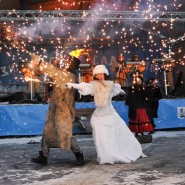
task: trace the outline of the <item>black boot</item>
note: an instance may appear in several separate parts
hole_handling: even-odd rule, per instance
[[[79,153],[74,153],[76,158],[76,165],[79,166],[83,166],[84,164],[84,158],[83,153],[77,152]]]
[[[47,165],[47,157],[44,156],[42,151],[39,151],[39,157],[35,158],[32,158],[31,161],[32,162],[39,164]]]

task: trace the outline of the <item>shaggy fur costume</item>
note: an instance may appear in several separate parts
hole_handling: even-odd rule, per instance
[[[73,122],[75,118],[74,91],[70,89],[67,88],[65,84],[70,81],[73,82],[77,81],[75,76],[73,73],[68,72],[64,69],[60,69],[49,63],[43,61],[39,63],[39,68],[43,73],[48,75],[54,82],[56,84],[53,91],[52,92],[51,97],[51,101],[47,115],[43,136],[43,142],[42,151],[47,154],[49,149],[50,148],[54,148],[59,147],[64,150],[70,150],[70,140],[72,136],[72,132]]]

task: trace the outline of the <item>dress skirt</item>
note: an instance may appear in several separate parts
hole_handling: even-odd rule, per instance
[[[142,149],[140,144],[128,127],[124,121],[118,114],[115,110],[112,105],[111,106],[105,107],[97,107],[91,118],[91,123],[93,134],[94,141],[97,153],[97,161],[101,164],[125,163],[129,163],[133,161],[135,161],[140,157],[142,153]]]
[[[129,122],[129,127],[131,131],[136,133],[151,132],[153,131],[153,127],[150,120],[149,119],[145,108],[140,108],[142,109],[137,109],[136,112],[136,118],[134,119],[130,119]]]

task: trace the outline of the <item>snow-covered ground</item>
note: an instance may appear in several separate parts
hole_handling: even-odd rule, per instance
[[[185,175],[183,171],[179,171],[175,167],[170,168],[166,171],[158,168],[153,168],[149,165],[153,162],[151,158],[150,161],[146,161],[150,159],[140,159],[139,162],[128,164],[101,165],[99,165],[95,160],[88,163],[82,167],[78,167],[74,166],[70,167],[70,165],[62,166],[54,166],[50,165],[43,168],[33,169],[33,164],[28,164],[28,170],[25,176],[21,176],[19,172],[15,170],[14,173],[19,175],[11,176],[15,179],[14,183],[0,183],[2,185],[18,185],[22,184],[33,185],[139,185],[181,185],[185,184]],[[41,135],[36,137],[12,138],[6,138],[0,139],[0,146],[13,144],[17,145],[26,144],[30,142],[41,142]],[[154,141],[159,138],[165,138],[184,137],[185,139],[185,131],[157,131],[153,136]],[[91,136],[87,137],[83,137],[77,136],[78,140],[82,142],[85,141],[93,142]],[[145,150],[153,144],[154,143],[151,143],[142,145]],[[159,159],[158,164],[162,164],[165,160]],[[42,178],[47,176],[52,177],[45,180]],[[6,173],[12,175],[12,169]],[[1,175],[0,182],[2,178],[4,180],[6,177]],[[15,181],[17,177],[20,181]],[[17,184],[16,182],[24,182]],[[27,179],[32,179],[31,182]],[[157,162],[157,156],[155,159]],[[55,175],[52,173],[56,173]],[[185,145],[181,146],[184,147]]]
[[[17,144],[25,144],[31,141],[36,142],[40,142],[42,137],[41,136],[37,136],[35,137],[29,137],[13,138],[4,138],[0,139],[0,144],[11,144],[9,143],[14,144],[12,143]],[[153,134],[153,139],[155,139],[161,137],[178,137],[182,135],[184,135],[185,137],[185,130],[183,131],[158,131]],[[77,135],[78,140],[87,140],[87,138],[78,138],[78,137]]]

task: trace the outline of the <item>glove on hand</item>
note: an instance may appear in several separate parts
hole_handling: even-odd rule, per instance
[[[68,82],[66,85],[69,89],[74,88],[74,89],[78,89],[78,90],[82,89],[81,84],[76,83],[72,83]]]
[[[68,82],[66,85],[69,89],[73,88],[74,83],[72,83]]]

